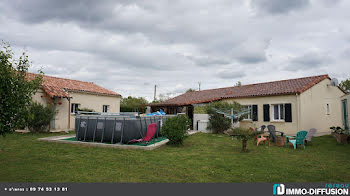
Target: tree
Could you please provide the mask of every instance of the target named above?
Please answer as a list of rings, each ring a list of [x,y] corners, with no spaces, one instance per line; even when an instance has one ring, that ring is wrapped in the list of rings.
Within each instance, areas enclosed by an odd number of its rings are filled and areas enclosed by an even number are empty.
[[[242,86],[242,85],[241,81],[239,81],[233,86]]]
[[[186,93],[189,92],[193,92],[197,90],[191,88],[187,90]]]
[[[164,94],[159,94],[159,96],[158,100],[161,102],[163,102],[171,98],[171,93],[168,93]]]
[[[207,105],[206,107],[206,111],[209,116],[209,123],[210,121],[208,128],[213,130],[214,133],[222,133],[227,130],[231,127],[231,121],[230,117],[226,117],[231,115],[231,109],[232,107],[234,111],[234,115],[243,111],[244,108],[239,103],[235,102],[231,104],[231,103],[220,101],[222,102],[213,102]],[[242,120],[240,119],[236,119],[233,121]]]
[[[13,132],[16,128],[24,126],[27,114],[28,114],[27,109],[32,100],[32,96],[38,89],[42,79],[41,75],[39,76],[33,76],[33,78],[28,79],[27,74],[28,70],[31,65],[27,55],[23,52],[19,59],[14,59],[12,51],[9,44],[2,43],[0,53],[0,134],[4,136],[7,133]]]
[[[350,78],[348,79],[347,79],[343,81],[341,81],[341,83],[339,85],[342,89],[348,93],[350,93]]]
[[[242,152],[247,152],[247,141],[252,138],[253,138],[256,133],[253,132],[246,128],[233,128],[235,129],[231,129],[232,135],[236,137],[238,140],[242,141]]]
[[[144,105],[148,104],[148,102],[145,98],[139,97],[140,98],[134,97],[129,96],[125,98],[122,98],[121,102],[120,111],[123,112],[144,112]]]

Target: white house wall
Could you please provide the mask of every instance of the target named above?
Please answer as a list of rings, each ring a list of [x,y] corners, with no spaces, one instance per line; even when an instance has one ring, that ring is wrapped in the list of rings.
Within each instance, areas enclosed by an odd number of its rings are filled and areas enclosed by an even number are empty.
[[[334,126],[342,126],[342,118],[341,97],[345,94],[337,87],[331,86],[330,79],[325,79],[311,88],[304,92],[300,96],[300,129],[307,130],[311,128],[315,128],[318,130],[318,134],[326,134],[330,133],[329,127]],[[327,103],[329,106],[329,112],[327,115]]]

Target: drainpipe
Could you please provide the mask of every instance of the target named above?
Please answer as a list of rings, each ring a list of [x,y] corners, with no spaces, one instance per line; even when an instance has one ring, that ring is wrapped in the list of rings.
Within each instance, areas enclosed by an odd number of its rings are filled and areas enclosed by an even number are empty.
[[[301,130],[300,125],[301,121],[300,123],[301,117],[301,107],[300,98],[300,94],[297,93],[296,95],[297,99],[297,131],[300,130]]]
[[[70,98],[66,98],[68,99],[68,131],[70,128],[70,104],[71,106],[70,102]]]
[[[56,111],[56,107],[55,98],[52,98],[52,108],[55,112]],[[56,129],[55,124],[55,122],[56,114],[55,114],[52,120],[52,128],[55,129]]]
[[[48,107],[52,107],[52,101],[54,98],[53,97],[49,97],[48,100],[49,104]],[[51,129],[51,122],[50,120],[49,127],[49,132]]]

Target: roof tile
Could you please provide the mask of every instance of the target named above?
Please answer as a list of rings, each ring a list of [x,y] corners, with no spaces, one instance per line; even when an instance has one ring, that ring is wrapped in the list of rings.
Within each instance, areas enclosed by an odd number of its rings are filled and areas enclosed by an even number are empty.
[[[330,79],[328,75],[324,75],[315,76],[300,78],[261,83],[246,85],[214,89],[205,90],[199,91],[188,92],[173,98],[160,103],[150,104],[153,106],[173,105],[175,106],[188,105],[198,103],[204,103],[213,101],[217,101],[222,99],[235,98],[255,97],[264,96],[286,95],[295,94],[299,94],[305,91],[323,80],[327,78]]]
[[[55,77],[51,76],[43,75],[42,89],[51,97],[70,97],[68,92],[70,91],[74,91],[92,93],[104,95],[115,96],[119,96],[121,95],[117,93],[104,88],[97,85],[91,82],[87,82],[76,80],[67,79]],[[33,78],[39,74],[28,73],[28,78]]]

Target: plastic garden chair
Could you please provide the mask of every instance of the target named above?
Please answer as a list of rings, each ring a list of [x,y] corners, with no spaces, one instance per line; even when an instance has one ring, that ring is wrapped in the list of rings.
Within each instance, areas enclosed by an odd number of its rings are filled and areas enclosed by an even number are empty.
[[[288,142],[292,143],[294,147],[294,149],[296,149],[298,144],[301,145],[303,145],[304,149],[306,148],[305,145],[305,139],[308,132],[304,130],[302,131],[297,132],[297,133],[296,137],[288,136],[287,137],[286,145],[288,148]]]
[[[157,124],[156,123],[152,123],[148,125],[147,132],[145,137],[140,139],[134,139],[129,141],[128,143],[141,142],[147,142],[147,143],[152,139],[156,132],[157,128]]]
[[[310,143],[312,144],[312,138],[315,134],[317,131],[317,129],[313,128],[311,128],[308,132],[306,136],[306,142],[307,144]]]
[[[268,129],[269,134],[270,132],[270,138],[272,138],[272,142],[275,142],[275,140],[277,137],[276,133],[279,133],[283,138],[284,132],[277,131],[275,130],[275,126],[273,125],[268,125],[267,127]]]
[[[259,134],[257,137],[257,146],[258,146],[260,142],[264,142],[264,145],[266,140],[267,142],[268,138],[263,136],[265,135],[263,134]]]

